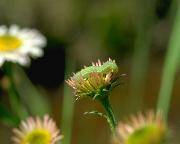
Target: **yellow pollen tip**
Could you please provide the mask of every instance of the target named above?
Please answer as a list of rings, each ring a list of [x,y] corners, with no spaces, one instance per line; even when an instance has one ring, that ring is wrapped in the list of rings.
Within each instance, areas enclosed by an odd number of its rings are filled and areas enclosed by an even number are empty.
[[[42,129],[37,129],[31,132],[26,135],[22,142],[22,144],[50,144],[51,142],[51,135],[49,131]]]
[[[22,41],[18,38],[14,36],[8,35],[2,35],[4,36],[0,36],[0,52],[12,51],[13,50],[17,49],[22,45]]]

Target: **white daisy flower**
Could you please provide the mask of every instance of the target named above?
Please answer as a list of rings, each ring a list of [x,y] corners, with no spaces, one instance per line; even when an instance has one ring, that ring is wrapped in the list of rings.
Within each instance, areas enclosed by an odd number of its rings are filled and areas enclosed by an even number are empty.
[[[46,38],[36,30],[34,29],[30,29],[26,28],[20,29],[20,27],[16,25],[11,25],[9,28],[3,25],[4,26],[0,26],[0,66],[2,66],[5,61],[9,61],[23,65],[28,65],[30,62],[30,56],[34,58],[39,57],[43,55],[43,51],[42,49],[46,44]]]
[[[31,117],[29,117],[26,121],[22,121],[21,125],[19,129],[13,129],[14,136],[12,138],[13,144],[57,144],[57,142],[63,138],[63,136],[59,134],[59,130],[58,130],[56,125],[54,121],[46,115],[43,119],[41,119],[38,117],[35,119]]]

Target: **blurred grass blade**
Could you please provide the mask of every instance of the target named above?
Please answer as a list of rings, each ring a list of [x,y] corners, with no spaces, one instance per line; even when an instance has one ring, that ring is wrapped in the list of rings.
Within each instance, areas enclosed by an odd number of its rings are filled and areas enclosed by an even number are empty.
[[[65,136],[62,141],[62,144],[71,144],[72,131],[73,119],[74,111],[74,107],[75,99],[73,94],[71,90],[67,85],[68,84],[64,83],[64,92],[63,101],[62,118],[62,132]],[[67,80],[74,70],[75,64],[75,60],[70,55],[67,50],[66,53],[66,63],[65,74],[64,76],[66,80]]]
[[[178,1],[177,13],[175,18],[174,25],[169,43],[168,49],[167,50],[167,54],[165,60],[162,77],[161,84],[158,101],[157,106],[157,108],[163,110],[165,118],[166,119],[167,119],[170,106],[172,91],[174,82],[178,67],[179,67],[180,63],[180,1]]]
[[[15,83],[11,81],[10,87],[9,87],[7,91],[8,91],[9,99],[12,111],[21,119],[25,119],[28,115],[28,112],[26,108],[23,104],[20,99],[19,94],[16,89],[14,83],[15,85]]]
[[[18,91],[20,95],[22,100],[29,110],[32,115],[37,116],[35,115],[42,116],[45,114],[50,113],[50,109],[49,104],[46,98],[42,95],[40,93],[36,88],[31,82],[28,78],[25,73],[20,67],[16,65],[16,66],[13,67],[14,73],[14,77],[13,75],[15,82],[17,91]]]
[[[0,106],[0,121],[5,124],[9,126],[17,126],[15,125],[19,124],[20,120],[19,118],[7,110],[1,105]]]
[[[130,95],[128,101],[129,102],[130,102],[131,109],[130,107],[131,112],[133,109],[134,111],[142,109],[143,105],[143,100],[145,85],[146,78],[148,65],[149,60],[149,56],[152,38],[152,27],[154,23],[155,17],[155,10],[156,0],[139,0],[140,7],[139,10],[138,16],[139,16],[137,20],[138,20],[138,25],[136,37],[135,42],[134,53],[132,63],[131,77],[130,86]]]

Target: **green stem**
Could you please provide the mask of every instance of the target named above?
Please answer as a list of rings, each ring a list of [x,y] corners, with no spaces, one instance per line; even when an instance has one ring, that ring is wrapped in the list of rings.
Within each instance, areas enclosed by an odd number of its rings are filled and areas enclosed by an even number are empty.
[[[180,35],[180,2],[178,2],[177,10],[177,14],[176,16],[174,25],[168,48],[163,71],[162,77],[161,84],[158,101],[157,106],[158,109],[163,110],[163,113],[166,120],[167,120],[169,109],[170,108],[171,96],[174,82],[177,71],[177,69],[180,63],[180,43],[179,39]]]
[[[62,141],[62,144],[71,144],[72,136],[73,123],[74,109],[74,103],[75,101],[74,96],[71,90],[67,85],[68,84],[64,83],[64,90],[62,112],[62,131],[65,136]],[[64,76],[67,81],[68,78],[70,74],[71,76],[72,70],[73,72],[75,68],[75,61],[72,55],[69,54],[71,54],[67,49],[66,51],[66,59],[65,61],[66,65],[65,72]]]
[[[107,96],[102,99],[100,101],[104,108],[105,108],[109,121],[108,121],[113,134],[115,134],[115,129],[117,125],[113,110],[109,100],[109,97]]]
[[[26,109],[22,105],[19,99],[19,98],[18,94],[19,95],[16,89],[16,87],[14,81],[12,67],[14,66],[10,63],[6,63],[4,66],[4,71],[6,75],[9,79],[10,80],[10,84],[8,89],[7,91],[9,96],[10,96],[9,98],[11,106],[11,107],[14,112],[19,118],[19,119],[23,119],[28,115]]]

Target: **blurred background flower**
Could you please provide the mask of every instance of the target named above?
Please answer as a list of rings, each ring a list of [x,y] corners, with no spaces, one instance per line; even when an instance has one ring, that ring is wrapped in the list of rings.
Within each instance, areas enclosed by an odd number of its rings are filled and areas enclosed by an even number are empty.
[[[12,138],[13,143],[18,144],[55,144],[64,136],[60,135],[60,132],[57,127],[55,122],[47,115],[46,114],[42,120],[40,117],[35,118],[29,117],[26,121],[22,121],[21,125],[19,129],[15,128],[13,129],[14,135]]]
[[[16,25],[11,25],[8,29],[6,26],[2,25],[1,27],[0,25],[0,66],[2,66],[5,61],[9,61],[23,65],[29,65],[30,61],[29,55],[30,56],[35,57],[39,57],[43,55],[43,51],[42,48],[46,45],[46,41],[45,37],[40,34],[37,30],[33,30],[25,28],[24,29],[20,29],[20,27]]]
[[[170,130],[168,128],[166,123],[163,119],[163,116],[161,112],[154,113],[153,111],[149,111],[151,112],[147,112],[145,116],[141,113],[140,113],[136,116],[131,116],[130,121],[125,123],[121,122],[120,122],[118,127],[117,128],[117,138],[114,143],[121,144],[164,144],[169,142],[168,137],[171,137],[169,136],[168,135]]]

